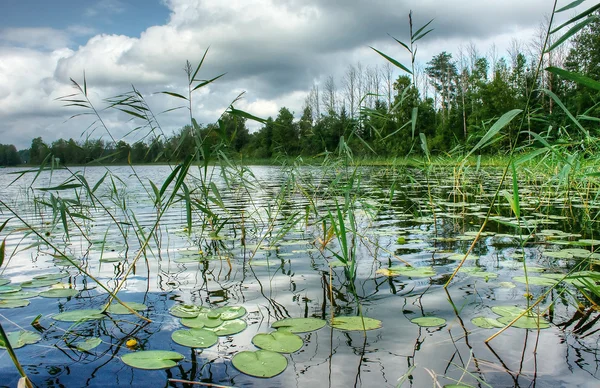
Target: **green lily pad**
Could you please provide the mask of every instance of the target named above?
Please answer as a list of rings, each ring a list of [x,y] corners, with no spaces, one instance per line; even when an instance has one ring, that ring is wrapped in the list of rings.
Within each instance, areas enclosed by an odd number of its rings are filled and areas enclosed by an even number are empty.
[[[53,316],[53,319],[60,321],[67,322],[75,322],[101,319],[105,317],[101,310],[93,309],[85,309],[81,310],[76,310],[57,314]]]
[[[545,257],[560,259],[571,259],[575,256],[563,250],[561,251],[546,251],[542,253],[542,256]]]
[[[4,286],[0,286],[0,294],[11,293],[21,291],[21,286],[17,285],[2,285]]]
[[[329,266],[332,268],[341,267],[347,267],[347,264],[339,260],[333,260],[329,262]]]
[[[230,320],[224,321],[220,326],[216,327],[206,327],[205,329],[213,332],[218,336],[226,336],[236,334],[241,332],[247,328],[247,324],[244,320],[240,319]]]
[[[420,317],[412,319],[411,322],[412,323],[416,324],[422,327],[435,327],[442,326],[446,324],[446,320],[442,318],[428,316],[430,317]]]
[[[69,276],[69,273],[65,272],[60,272],[62,273],[55,273],[51,274],[39,275],[33,277],[34,280],[57,280]]]
[[[4,286],[10,283],[11,281],[10,279],[2,278],[0,278],[0,286]]]
[[[316,318],[287,318],[274,322],[271,326],[276,329],[281,329],[293,333],[301,333],[314,331],[320,329],[326,325],[326,321]]]
[[[55,279],[38,279],[40,280],[33,279],[35,280],[26,281],[21,283],[20,286],[23,288],[32,288],[45,287],[53,285],[59,283],[59,281]]]
[[[526,276],[519,276],[515,277],[512,278],[516,282],[523,283],[527,283],[527,282],[531,285],[548,286],[552,286],[556,285],[557,281],[557,280],[546,277],[529,276],[526,280]]]
[[[184,356],[179,353],[171,351],[153,350],[148,351],[140,351],[123,355],[120,359],[129,366],[136,368],[148,370],[167,369],[176,366],[178,361],[183,360]]]
[[[273,377],[283,372],[286,368],[288,362],[286,358],[279,353],[267,350],[260,350],[256,351],[243,351],[235,355],[232,359],[233,366],[241,372],[248,375],[257,377],[268,378]]]
[[[25,307],[29,305],[31,301],[23,299],[19,299],[9,300],[3,299],[1,300],[0,301],[0,308],[8,309],[15,308]]]
[[[592,245],[596,246],[600,245],[600,240],[594,239],[581,239],[577,241],[580,245],[587,246],[592,246]]]
[[[431,277],[436,275],[435,270],[431,267],[416,267],[396,266],[391,267],[378,269],[375,273],[390,277],[398,276],[417,277]]]
[[[6,333],[10,344],[14,349],[22,347],[29,344],[35,344],[41,340],[41,336],[37,333],[30,331],[24,330],[16,332],[10,332]],[[5,348],[5,343],[3,339],[0,339],[0,348]]]
[[[169,311],[171,315],[181,318],[194,318],[198,316],[200,312],[207,311],[208,309],[204,307],[193,305],[180,304],[172,307]]]
[[[56,298],[71,297],[77,295],[78,291],[73,289],[63,288],[58,288],[56,289],[52,289],[40,292],[38,296],[49,298]]]
[[[449,260],[458,261],[462,261],[465,256],[465,254],[453,254],[455,255],[448,256],[447,259]],[[479,258],[479,256],[473,254],[469,254],[466,259],[467,261],[480,259]]]
[[[124,306],[120,304],[111,304],[106,311],[112,314],[121,315],[132,314],[132,312]],[[135,311],[144,311],[149,308],[144,304],[136,302],[125,302],[125,304]]]
[[[382,322],[378,320],[372,318],[356,316],[339,316],[332,319],[331,324],[332,327],[340,330],[351,331],[361,331],[372,330],[377,329],[382,327]]]
[[[78,350],[83,351],[89,351],[95,348],[100,345],[103,341],[99,338],[97,337],[93,337],[87,339],[83,341],[78,341],[73,344]]]
[[[545,329],[550,327],[550,324],[544,319],[540,317],[534,316],[523,316],[516,321],[511,327],[526,329]],[[499,322],[505,325],[509,324],[517,316],[505,316],[498,318],[498,322]]]
[[[39,296],[37,292],[22,291],[17,291],[17,292],[1,294],[0,297],[2,299],[7,300],[26,299],[35,297]]]
[[[220,326],[224,321],[218,317],[221,314],[214,314],[214,311],[210,310],[206,310],[199,313],[197,317],[193,318],[182,318],[181,322],[184,326],[192,328],[201,328],[205,327],[210,328],[214,328]]]
[[[495,306],[491,308],[493,312],[501,316],[512,316],[513,318],[523,313],[525,310],[519,307],[513,306]]]
[[[493,318],[483,317],[476,317],[471,320],[471,322],[476,326],[486,329],[497,328],[501,328],[505,326],[504,324],[500,323],[497,319]]]
[[[223,306],[212,311],[216,314],[218,314],[218,318],[224,321],[236,319],[245,316],[247,312],[245,308],[241,306]]]
[[[204,329],[191,329],[189,330],[178,330],[173,332],[171,336],[173,341],[183,346],[186,346],[192,348],[206,348],[210,347],[214,345],[218,342],[218,338],[215,333]]]
[[[278,331],[280,330],[270,333],[258,334],[253,337],[252,342],[254,345],[262,349],[273,351],[280,353],[293,353],[301,349],[304,344],[302,338],[297,335],[287,331]]]

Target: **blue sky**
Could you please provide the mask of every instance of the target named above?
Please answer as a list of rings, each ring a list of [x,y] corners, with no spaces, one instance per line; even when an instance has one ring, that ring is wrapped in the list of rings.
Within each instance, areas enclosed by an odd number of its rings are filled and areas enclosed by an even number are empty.
[[[84,45],[91,36],[102,33],[132,36],[137,36],[148,27],[155,25],[161,25],[166,23],[170,13],[168,7],[160,0],[32,0],[2,0],[2,12],[0,12],[0,25],[4,28],[17,27],[15,28],[30,27],[38,28],[46,27],[58,30],[71,31],[70,36],[73,48],[79,45]]]
[[[16,145],[18,149],[28,148],[33,138],[40,137],[49,144],[59,138],[81,140],[87,136],[107,138],[105,130],[95,128],[85,116],[69,121],[70,116],[83,112],[62,106],[57,98],[74,92],[71,77],[82,84],[84,71],[91,99],[114,137],[132,142],[138,135],[123,137],[141,124],[118,111],[102,110],[106,98],[131,91],[133,85],[155,112],[170,110],[182,103],[156,91],[186,92],[187,83],[183,70],[187,60],[196,65],[209,46],[210,50],[199,77],[208,79],[222,73],[228,73],[216,82],[196,92],[192,108],[194,116],[199,123],[213,123],[236,100],[235,107],[261,117],[275,116],[283,105],[300,116],[308,94],[316,86],[322,88],[329,78],[334,79],[339,107],[349,105],[347,75],[353,69],[371,83],[355,93],[362,96],[374,92],[385,95],[385,60],[371,50],[370,45],[407,64],[410,60],[406,53],[389,35],[406,41],[408,32],[408,14],[412,10],[416,27],[433,18],[434,31],[419,43],[417,62],[418,87],[425,93],[433,93],[422,70],[431,58],[443,51],[451,52],[455,60],[464,64],[474,57],[486,57],[491,64],[503,57],[510,63],[511,52],[520,51],[533,61],[539,58],[540,31],[551,10],[552,2],[545,0],[208,0],[0,0],[0,143]],[[189,122],[189,115],[181,109],[158,117],[166,137]],[[571,10],[556,17],[558,23],[577,12]],[[587,0],[579,9],[591,7],[598,0]],[[394,79],[402,73],[394,68],[391,74]],[[559,0],[560,7],[572,0]],[[250,123],[251,131],[259,126]]]

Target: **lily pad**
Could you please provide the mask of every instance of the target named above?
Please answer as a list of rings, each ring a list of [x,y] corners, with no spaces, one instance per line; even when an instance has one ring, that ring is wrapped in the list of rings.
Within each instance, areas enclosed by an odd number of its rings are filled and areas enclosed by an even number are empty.
[[[204,310],[206,311],[201,312],[194,318],[182,318],[181,322],[184,326],[192,328],[201,328],[205,327],[210,328],[214,328],[220,326],[224,321],[219,318],[220,313],[215,315],[213,311],[209,310]]]
[[[211,328],[212,327],[206,327],[205,329],[213,332],[218,336],[226,336],[236,334],[246,329],[247,324],[244,320],[240,319],[230,320],[224,321],[220,326]]]
[[[61,272],[59,273],[48,274],[42,275],[38,275],[33,277],[34,280],[56,280],[61,279],[68,276],[70,274],[66,272]]]
[[[448,260],[461,261],[464,259],[465,255],[466,254],[455,254],[447,257]],[[473,254],[469,254],[466,259],[467,261],[471,260],[475,260],[479,259],[479,256]]]
[[[218,342],[218,338],[215,333],[204,329],[191,329],[189,330],[178,330],[172,333],[171,337],[173,341],[183,346],[186,346],[192,348],[206,348],[210,347],[214,345]]]
[[[396,266],[386,268],[382,268],[376,271],[377,274],[379,274],[390,277],[398,276],[417,277],[431,277],[436,275],[435,270],[431,267],[416,267]]]
[[[523,283],[527,283],[527,281],[530,285],[549,286],[554,286],[558,282],[557,280],[546,277],[529,276],[526,280],[526,276],[518,276],[516,277],[512,277],[515,282]]]
[[[2,285],[4,286],[0,286],[0,294],[11,293],[21,291],[21,286],[17,285]]]
[[[120,304],[112,304],[108,307],[107,312],[114,314],[121,315],[132,314],[132,312],[124,306]],[[149,308],[144,304],[136,302],[125,302],[125,304],[135,311],[144,311]]]
[[[1,294],[0,297],[2,299],[7,300],[26,299],[35,297],[39,296],[37,292],[22,291],[17,292]]]
[[[35,280],[26,281],[21,283],[20,286],[23,288],[32,288],[45,287],[53,285],[59,282],[57,279],[33,279]]]
[[[71,297],[77,295],[78,291],[73,289],[63,288],[58,288],[56,289],[52,289],[40,292],[38,296],[49,298],[56,298]]]
[[[486,329],[497,328],[501,328],[505,326],[504,324],[500,323],[497,319],[493,318],[483,317],[476,317],[471,320],[471,322],[476,326]]]
[[[534,316],[523,316],[516,321],[511,327],[521,328],[526,329],[545,329],[550,327],[550,324],[544,319],[540,317]],[[516,318],[516,316],[505,316],[498,318],[498,322],[506,325]]]
[[[241,372],[248,375],[257,377],[268,378],[273,377],[283,372],[286,368],[288,362],[286,358],[279,353],[267,350],[260,350],[256,351],[243,351],[235,355],[232,359],[233,366]]]
[[[356,316],[339,316],[332,319],[331,326],[335,328],[340,330],[351,331],[361,331],[372,330],[377,329],[382,327],[382,322],[378,320],[372,318]]]
[[[153,350],[148,351],[140,351],[123,355],[121,358],[124,363],[132,367],[142,369],[148,370],[167,369],[176,366],[178,361],[183,360],[184,356],[179,353],[171,351]]]
[[[172,315],[181,318],[194,318],[198,316],[200,312],[208,310],[207,308],[201,306],[193,305],[180,304],[172,307],[168,312]]]
[[[24,330],[16,332],[10,332],[6,333],[11,346],[15,349],[22,347],[29,344],[33,344],[38,342],[41,340],[41,336],[37,333],[30,331]],[[0,347],[5,349],[5,343],[3,339],[0,339]]]
[[[286,318],[275,322],[271,325],[273,328],[280,329],[293,333],[301,333],[314,331],[320,329],[326,325],[326,321],[316,318]]]
[[[525,310],[519,307],[513,306],[495,306],[491,308],[493,312],[501,316],[512,316],[513,318],[523,313]]]
[[[247,312],[245,308],[241,306],[224,306],[213,310],[214,313],[219,314],[219,318],[224,321],[231,320],[243,317]]]
[[[53,316],[53,319],[60,321],[67,322],[75,322],[101,319],[105,317],[101,310],[93,309],[85,309],[81,310],[76,310],[57,314]]]
[[[78,341],[73,344],[78,350],[83,351],[89,351],[95,348],[100,345],[103,341],[99,338],[97,337],[93,337],[87,339],[83,341]]]
[[[10,279],[2,278],[0,278],[0,286],[4,286],[10,283],[11,281]]]
[[[411,320],[411,323],[413,323],[418,325],[422,327],[435,327],[442,326],[446,324],[446,320],[442,318],[436,317],[419,317]]]
[[[546,251],[542,253],[542,256],[545,257],[560,259],[572,259],[574,256],[564,250],[560,251]]]
[[[0,308],[7,309],[25,307],[29,305],[31,301],[23,299],[18,299],[10,300],[2,299],[4,300],[0,300]]]
[[[254,345],[262,349],[274,351],[280,353],[292,353],[297,351],[302,348],[303,344],[304,344],[302,338],[297,335],[287,331],[278,331],[280,330],[270,333],[258,334],[253,337],[252,342]]]

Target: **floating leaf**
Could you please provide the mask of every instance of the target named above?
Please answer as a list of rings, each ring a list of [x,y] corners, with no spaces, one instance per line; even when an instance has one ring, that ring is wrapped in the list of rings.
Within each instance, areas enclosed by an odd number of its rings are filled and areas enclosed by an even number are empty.
[[[545,257],[560,259],[572,259],[574,256],[568,252],[564,251],[566,250],[562,250],[560,251],[546,251],[542,253],[542,256]]]
[[[544,319],[540,317],[534,316],[523,316],[516,321],[511,327],[521,328],[526,329],[545,329],[550,327],[549,323]],[[498,318],[498,322],[506,325],[516,318],[516,316],[505,316]]]
[[[513,316],[513,318],[523,313],[525,310],[519,307],[513,306],[495,306],[490,309],[495,313],[502,316]]]
[[[436,275],[435,270],[431,267],[416,267],[396,266],[386,268],[382,268],[376,271],[377,274],[379,274],[390,277],[398,276],[417,277],[431,277]]]
[[[38,296],[49,298],[56,298],[71,297],[77,295],[78,291],[73,289],[62,288],[60,289],[52,289],[40,292]]]
[[[60,272],[62,273],[55,273],[51,274],[39,275],[33,277],[34,280],[56,280],[61,279],[68,276],[69,274],[65,272]]]
[[[486,329],[497,328],[501,328],[505,326],[504,324],[500,323],[497,319],[493,318],[483,317],[476,317],[471,320],[471,322],[476,326]]]
[[[219,318],[224,321],[236,319],[245,316],[247,312],[245,308],[241,306],[223,306],[212,311],[217,314]]]
[[[411,324],[412,323],[416,324],[422,327],[435,327],[442,326],[446,324],[446,320],[442,318],[436,317],[418,317],[420,318],[415,318],[411,320]]]
[[[124,355],[120,358],[124,363],[132,367],[136,368],[149,370],[164,369],[170,368],[177,365],[177,362],[184,359],[184,356],[179,353],[171,351],[152,350],[148,351],[140,351]]]
[[[181,318],[194,318],[198,316],[200,312],[209,310],[207,308],[199,306],[193,305],[180,304],[172,307],[169,311],[171,315]]]
[[[4,286],[0,286],[0,294],[11,293],[19,291],[21,291],[21,287],[18,285],[2,285]]]
[[[39,296],[37,292],[22,291],[17,292],[1,294],[0,297],[2,299],[7,300],[26,299],[35,297]]]
[[[335,328],[340,330],[351,331],[361,331],[372,330],[377,329],[382,327],[381,321],[372,318],[356,316],[339,316],[332,319],[331,326]]]
[[[466,254],[455,254],[447,257],[448,260],[461,261],[464,259],[465,255]],[[467,261],[471,260],[475,260],[479,259],[479,256],[473,254],[469,254],[466,259]]]
[[[513,277],[514,282],[525,283],[529,283],[530,285],[549,286],[553,286],[557,284],[557,280],[545,277],[530,276],[526,278],[525,276],[516,276],[518,277]]]
[[[53,319],[60,321],[69,322],[75,322],[101,319],[105,317],[101,310],[93,309],[85,309],[81,310],[76,310],[57,314],[53,316]]]
[[[106,311],[112,314],[123,315],[130,314],[134,314],[124,306],[120,304],[111,304]],[[135,311],[144,311],[149,308],[144,304],[136,302],[125,302],[125,304]]]
[[[86,352],[91,350],[95,348],[100,345],[102,342],[101,338],[96,337],[92,337],[87,339],[83,341],[78,341],[72,344],[78,349],[78,350]]]
[[[171,337],[173,341],[183,346],[194,348],[206,348],[210,347],[214,345],[218,342],[218,338],[215,333],[204,329],[192,329],[188,330],[178,330],[173,332]]]
[[[303,339],[297,335],[287,331],[278,331],[280,330],[270,333],[258,334],[253,337],[252,342],[254,345],[262,349],[273,351],[280,353],[292,353],[297,351],[303,347]]]
[[[35,280],[26,281],[21,283],[20,286],[23,288],[32,288],[45,287],[53,285],[58,283],[59,281],[55,279],[33,279]]]
[[[205,327],[210,328],[214,328],[220,326],[223,322],[223,320],[219,318],[220,313],[215,315],[212,310],[206,310],[199,313],[197,317],[193,318],[182,318],[181,323],[185,326],[192,328],[201,328]]]
[[[33,344],[38,342],[41,340],[41,336],[37,333],[30,331],[24,330],[16,332],[10,332],[6,333],[10,344],[14,349],[22,347],[29,344]],[[4,340],[0,337],[0,347],[5,349],[5,344]]]
[[[0,301],[0,308],[8,309],[15,308],[25,307],[29,305],[30,301],[29,300],[19,299],[9,300],[3,299],[1,300]]]
[[[233,366],[241,372],[248,375],[257,377],[268,378],[273,377],[283,372],[286,368],[288,362],[286,358],[279,353],[267,350],[260,350],[256,351],[243,351],[235,355],[232,359]]]
[[[271,325],[273,328],[280,329],[293,333],[301,333],[313,331],[320,329],[326,325],[326,321],[316,318],[286,318],[275,322]]]
[[[206,327],[205,329],[213,332],[218,336],[226,336],[236,334],[246,329],[247,324],[244,320],[240,319],[235,319],[233,320],[228,320],[223,322],[220,326],[216,327]]]

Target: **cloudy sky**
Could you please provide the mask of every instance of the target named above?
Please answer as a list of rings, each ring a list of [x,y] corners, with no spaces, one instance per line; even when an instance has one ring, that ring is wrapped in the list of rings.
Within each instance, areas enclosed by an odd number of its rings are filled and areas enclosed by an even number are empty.
[[[196,64],[210,45],[210,49],[199,78],[211,78],[226,71],[225,76],[196,95],[193,108],[195,116],[200,123],[214,122],[236,96],[245,91],[244,98],[234,106],[262,117],[276,116],[280,107],[287,106],[299,116],[307,93],[314,83],[323,85],[329,75],[339,81],[349,65],[360,63],[364,66],[383,65],[385,61],[368,47],[373,46],[408,64],[406,54],[387,34],[406,40],[408,33],[407,15],[412,9],[417,27],[433,18],[434,31],[420,43],[417,56],[423,63],[442,51],[455,52],[472,42],[484,56],[493,46],[501,57],[516,38],[526,47],[552,9],[552,0],[199,0],[2,0],[0,19],[0,144],[14,144],[20,149],[29,147],[32,138],[40,136],[48,143],[60,138],[81,140],[92,121],[84,116],[71,120],[66,120],[81,110],[63,107],[55,98],[73,93],[70,77],[82,83],[85,71],[90,98],[99,109],[104,107],[102,99],[132,90],[132,85],[142,92],[155,113],[175,107],[182,101],[155,93],[160,91],[185,92],[185,60]],[[125,115],[110,111],[100,111],[114,137],[120,138],[139,124]],[[189,122],[186,112],[179,110],[157,116],[166,135]],[[91,137],[104,136],[104,130],[97,129]],[[559,0],[559,6],[567,4],[569,0]]]

